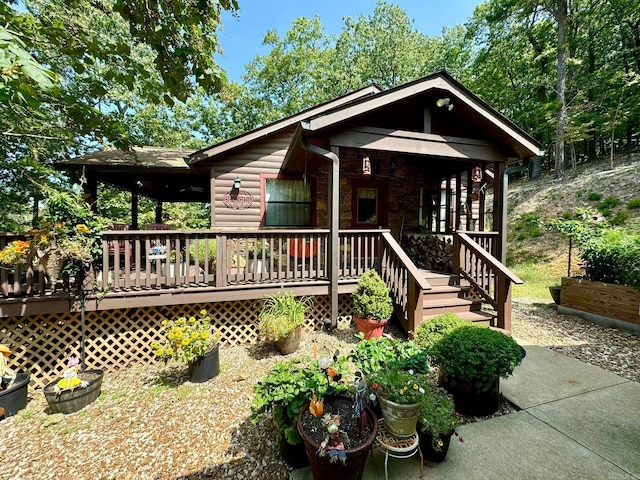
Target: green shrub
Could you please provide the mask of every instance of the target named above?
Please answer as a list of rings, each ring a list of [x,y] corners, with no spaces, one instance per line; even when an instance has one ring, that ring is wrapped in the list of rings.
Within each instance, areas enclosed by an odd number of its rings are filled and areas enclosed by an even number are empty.
[[[598,201],[602,198],[602,194],[601,194],[594,192],[589,192],[587,198],[591,201]]]
[[[640,235],[626,233],[619,228],[606,231],[599,236],[586,241],[580,245],[581,255],[587,278],[591,280],[625,285],[640,289]]]
[[[621,225],[625,223],[630,217],[630,214],[626,211],[620,211],[613,215],[615,216],[608,221],[612,225]]]
[[[608,196],[610,197],[607,197],[601,202],[597,205],[597,209],[604,213],[605,210],[610,210],[614,208],[620,204],[620,199],[617,199],[619,198],[612,196]]]
[[[430,350],[430,363],[439,365],[443,374],[451,378],[466,382],[489,384],[501,377],[505,378],[512,374],[514,368],[521,363],[522,357],[520,348],[513,338],[498,331],[487,328],[476,328],[470,326],[457,329],[450,333],[434,344]]]
[[[356,290],[352,293],[353,305],[354,309],[358,316],[365,318],[376,320],[388,320],[394,311],[389,289],[376,271],[371,269],[363,274],[359,280]]]
[[[627,208],[630,209],[636,209],[640,208],[640,198],[636,198],[631,200],[627,203]]]
[[[454,313],[449,312],[426,319],[419,324],[414,333],[414,340],[418,346],[427,350],[438,341],[446,335],[459,328],[472,325]]]
[[[601,210],[600,210],[603,216],[607,218],[611,216],[613,212],[612,211],[611,209],[605,208]]]
[[[529,237],[535,238],[541,236],[543,233],[541,229],[542,223],[539,215],[532,213],[523,213],[516,221],[513,226],[514,231],[517,232],[516,240],[523,240]]]
[[[367,376],[374,372],[379,370],[388,365],[392,365],[401,369],[412,369],[419,373],[428,373],[428,359],[426,353],[414,343],[416,342],[390,338],[385,336],[378,338],[373,338],[369,340],[362,340],[356,344],[348,358],[355,364],[356,368]],[[360,334],[361,339],[364,334]]]

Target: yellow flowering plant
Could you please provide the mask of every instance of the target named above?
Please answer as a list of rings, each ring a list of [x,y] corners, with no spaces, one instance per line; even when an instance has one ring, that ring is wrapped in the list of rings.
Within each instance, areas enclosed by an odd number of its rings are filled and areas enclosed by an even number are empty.
[[[171,359],[180,361],[188,365],[204,355],[218,343],[220,338],[219,334],[212,332],[210,317],[206,310],[201,310],[199,317],[192,316],[190,317],[182,316],[175,320],[162,320],[164,338],[163,342],[152,342],[152,348],[157,359],[167,361]]]
[[[26,264],[28,254],[31,248],[31,241],[27,240],[15,240],[6,245],[4,249],[0,250],[0,265],[7,267],[13,267]]]

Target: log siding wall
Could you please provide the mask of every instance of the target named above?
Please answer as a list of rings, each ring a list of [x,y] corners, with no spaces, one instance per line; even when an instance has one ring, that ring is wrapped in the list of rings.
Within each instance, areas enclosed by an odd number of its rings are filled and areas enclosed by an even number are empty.
[[[293,135],[293,129],[273,136],[263,142],[258,143],[254,146],[244,149],[238,154],[226,156],[217,161],[212,169],[212,228],[249,228],[253,229],[261,227],[261,205],[260,174],[267,174],[277,175],[279,173]],[[253,203],[248,209],[235,209],[227,207],[223,202],[225,195],[231,191],[236,176],[241,177],[241,189],[251,194],[253,198]]]

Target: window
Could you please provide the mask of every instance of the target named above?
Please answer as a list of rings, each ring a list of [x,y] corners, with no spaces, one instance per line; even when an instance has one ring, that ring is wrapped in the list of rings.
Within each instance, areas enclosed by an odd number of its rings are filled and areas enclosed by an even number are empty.
[[[377,189],[365,188],[357,188],[357,222],[359,223],[376,224],[378,221],[377,217],[378,207]]]
[[[305,184],[302,179],[264,178],[264,225],[274,227],[289,227],[293,226],[302,227],[311,227],[311,192],[309,184]]]

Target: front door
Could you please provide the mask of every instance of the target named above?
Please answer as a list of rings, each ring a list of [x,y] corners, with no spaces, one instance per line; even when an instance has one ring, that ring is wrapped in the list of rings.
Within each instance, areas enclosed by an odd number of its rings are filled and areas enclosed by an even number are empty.
[[[352,181],[352,220],[351,224],[352,228],[360,229],[373,228],[386,228],[388,224],[387,213],[387,203],[386,186],[384,182],[365,179],[360,179]]]

